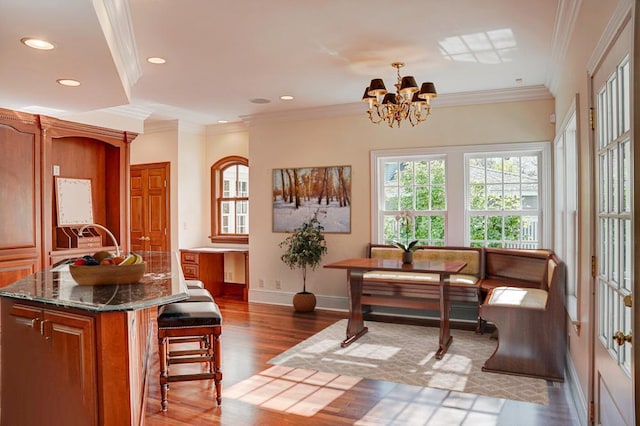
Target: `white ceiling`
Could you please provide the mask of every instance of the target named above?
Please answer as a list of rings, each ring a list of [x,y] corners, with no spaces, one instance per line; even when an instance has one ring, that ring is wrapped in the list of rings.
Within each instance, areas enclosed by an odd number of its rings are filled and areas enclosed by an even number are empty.
[[[0,0],[0,107],[61,117],[101,109],[146,119],[178,119],[201,125],[213,124],[222,119],[234,121],[338,105],[366,109],[359,101],[371,78],[383,78],[389,90],[397,79],[391,61],[407,62],[400,74],[414,76],[419,83],[433,80],[440,96],[433,104],[450,96],[487,90],[484,94],[553,89],[553,70],[569,26],[561,22],[567,0],[267,0]],[[21,45],[20,39],[27,36],[46,38],[58,47],[51,51],[37,51]],[[58,78],[75,78],[83,84],[73,89],[55,84]],[[155,66],[145,61],[150,56],[163,56],[168,63]],[[272,100],[266,104],[250,103],[255,97]],[[280,101],[280,95],[293,95],[294,101]]]

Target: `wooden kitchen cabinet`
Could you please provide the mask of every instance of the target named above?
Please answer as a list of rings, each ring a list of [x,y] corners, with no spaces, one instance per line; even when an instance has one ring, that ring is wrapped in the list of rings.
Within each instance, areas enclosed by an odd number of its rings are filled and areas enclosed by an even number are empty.
[[[224,277],[224,253],[211,253],[192,250],[180,250],[181,256],[181,263],[184,276],[186,280],[193,279],[201,280],[204,284],[205,288],[214,296],[223,295]]]
[[[37,117],[30,114],[0,109],[0,200],[4,200],[0,209],[0,288],[23,277],[31,274],[42,267],[41,249],[41,139]]]
[[[93,214],[93,221],[108,228],[116,237],[123,251],[129,251],[129,206],[128,191],[130,155],[128,147],[137,134],[4,109],[0,109],[0,199],[4,201],[0,210],[0,288],[60,260],[93,253],[101,249],[114,250],[113,243],[104,231],[99,230],[101,240],[96,247],[75,248],[59,240],[56,197],[56,176],[75,179],[87,179],[91,181]]]
[[[18,425],[55,424],[56,413],[64,414],[66,419],[76,419],[74,424],[83,425],[97,424],[97,396],[94,318],[86,316],[5,300],[2,305],[2,339],[12,342],[12,351],[3,351],[2,402],[2,423]],[[33,410],[33,401],[37,401],[38,410]]]
[[[231,249],[206,247],[206,248],[181,249],[181,265],[185,279],[194,279],[201,280],[213,296],[221,295],[248,301],[248,250],[242,249]],[[225,265],[225,259],[228,259],[227,265]],[[224,275],[228,273],[228,280]],[[226,272],[225,266],[230,269]]]
[[[82,426],[87,425],[117,426],[144,423],[145,387],[148,382],[148,362],[150,350],[151,317],[157,314],[156,308],[131,311],[92,313],[76,309],[56,308],[46,304],[2,297],[1,312],[2,333],[1,337],[2,365],[1,424],[16,425]]]

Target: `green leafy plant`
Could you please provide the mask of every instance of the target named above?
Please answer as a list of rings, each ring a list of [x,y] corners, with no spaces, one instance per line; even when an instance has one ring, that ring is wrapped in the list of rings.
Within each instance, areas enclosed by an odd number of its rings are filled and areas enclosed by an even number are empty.
[[[317,217],[318,211],[314,215],[291,233],[279,246],[285,248],[285,252],[281,256],[281,260],[292,269],[298,268],[302,270],[303,282],[303,293],[307,293],[306,288],[306,278],[308,269],[314,270],[319,264],[323,256],[327,251],[326,241],[322,232],[324,228],[320,223]]]

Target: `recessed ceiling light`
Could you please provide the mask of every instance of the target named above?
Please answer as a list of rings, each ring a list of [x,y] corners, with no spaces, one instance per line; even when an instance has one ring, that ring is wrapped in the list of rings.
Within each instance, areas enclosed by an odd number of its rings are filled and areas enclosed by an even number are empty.
[[[250,102],[256,104],[264,104],[272,102],[268,99],[260,98],[253,98],[255,99],[251,99]]]
[[[32,48],[40,50],[51,50],[55,48],[54,44],[45,40],[34,38],[29,37],[25,37],[20,40],[24,45]]]
[[[72,79],[59,79],[55,81],[61,85],[72,87],[75,87],[80,85],[80,82],[76,80]]]
[[[294,97],[290,95],[284,95],[279,98],[284,101],[289,101],[294,99]]]
[[[166,63],[166,60],[164,58],[158,57],[149,57],[148,59],[147,57],[147,62],[154,64],[162,64]]]
[[[221,124],[225,124],[229,122],[228,120],[218,120],[217,123]]]

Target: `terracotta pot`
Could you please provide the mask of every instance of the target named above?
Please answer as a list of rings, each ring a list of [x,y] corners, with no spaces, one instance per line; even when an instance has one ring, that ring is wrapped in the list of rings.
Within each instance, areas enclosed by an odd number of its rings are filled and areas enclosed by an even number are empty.
[[[409,251],[404,251],[402,254],[402,262],[405,264],[411,264],[413,261],[413,252]]]
[[[316,299],[314,294],[309,292],[299,292],[294,295],[293,300],[293,305],[296,312],[310,312],[314,311],[316,304]]]

